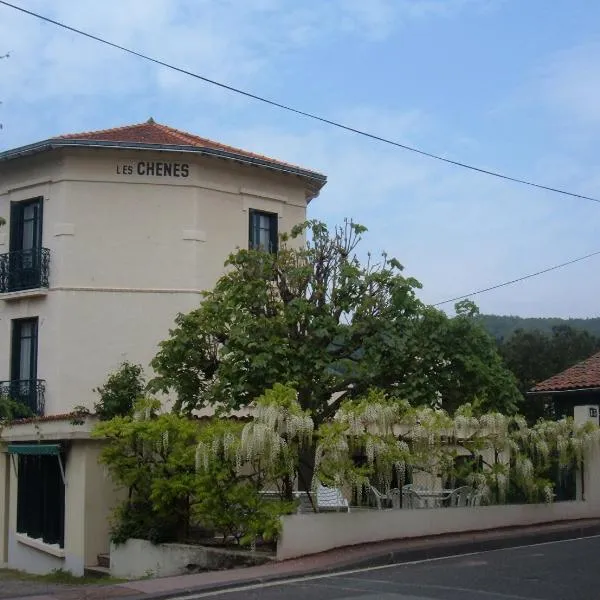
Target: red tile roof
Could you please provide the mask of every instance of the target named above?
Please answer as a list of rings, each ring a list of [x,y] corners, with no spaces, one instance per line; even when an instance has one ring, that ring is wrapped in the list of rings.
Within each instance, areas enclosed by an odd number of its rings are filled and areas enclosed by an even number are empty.
[[[600,351],[589,358],[539,383],[529,391],[534,392],[549,392],[575,390],[581,389],[600,388]]]
[[[59,414],[21,418],[16,419],[9,422],[5,427],[11,427],[17,425],[21,425],[38,422],[67,421],[77,418],[93,417],[95,415],[91,414],[82,416],[75,413],[65,413],[63,414]]]
[[[276,165],[309,171],[299,166],[224,144],[188,133],[156,122],[151,118],[147,122],[143,123],[90,132],[85,132],[58,136],[58,140],[102,141],[126,142],[165,145],[183,145],[223,151],[249,158],[262,160]]]
[[[157,123],[152,118],[144,123],[97,131],[77,133],[55,137],[21,147],[0,151],[0,162],[13,160],[43,152],[71,146],[88,147],[132,147],[142,150],[166,150],[192,152],[202,155],[215,156],[222,159],[240,162],[298,177],[304,184],[306,198],[308,202],[317,196],[327,181],[326,176],[321,173],[262,155],[210,140]]]

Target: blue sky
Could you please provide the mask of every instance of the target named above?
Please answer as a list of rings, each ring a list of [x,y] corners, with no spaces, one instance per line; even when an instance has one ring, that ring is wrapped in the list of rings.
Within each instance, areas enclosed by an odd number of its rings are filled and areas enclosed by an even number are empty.
[[[363,0],[121,0],[13,0],[17,4],[213,78],[378,134],[462,161],[600,198],[600,157],[597,151],[600,127],[600,4],[594,0]],[[407,273],[423,282],[423,300],[437,302],[556,264],[600,249],[600,204],[535,190],[455,168],[273,109],[129,56],[0,6],[0,55],[10,50],[10,59],[0,61],[0,148],[8,148],[63,133],[112,127],[154,118],[159,122],[326,172],[330,182],[309,208],[309,215],[334,225],[348,215],[370,228],[363,245],[374,252],[385,249],[404,263]],[[530,316],[599,316],[600,256],[547,275],[474,298],[484,312]]]

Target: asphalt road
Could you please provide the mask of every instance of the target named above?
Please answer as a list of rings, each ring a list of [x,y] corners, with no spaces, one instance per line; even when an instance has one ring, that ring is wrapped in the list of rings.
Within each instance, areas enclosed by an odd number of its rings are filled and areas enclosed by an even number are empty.
[[[217,600],[473,600],[600,600],[600,536],[457,556],[433,560],[356,570],[333,575],[308,577],[286,582],[272,583],[188,596],[186,600],[209,598]]]

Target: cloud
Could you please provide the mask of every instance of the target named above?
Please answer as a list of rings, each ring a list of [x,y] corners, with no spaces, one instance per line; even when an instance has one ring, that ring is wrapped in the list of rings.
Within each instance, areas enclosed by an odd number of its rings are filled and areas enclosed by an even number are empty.
[[[536,66],[528,71],[518,86],[499,101],[496,107],[491,110],[491,115],[496,116],[506,114],[518,116],[526,112],[532,120],[544,119],[546,128],[557,130],[564,139],[575,146],[580,146],[585,143],[592,127],[595,132],[600,122],[600,68],[600,41],[590,41],[543,56]],[[594,144],[597,137],[594,133]]]
[[[430,18],[448,18],[458,15],[466,10],[486,10],[499,5],[498,0],[371,0],[367,2],[363,0],[339,0],[336,7],[342,16],[340,20],[342,26],[345,30],[354,32],[358,31],[370,39],[379,40],[386,38],[400,26],[407,25],[412,22]]]
[[[584,123],[600,125],[600,68],[600,42],[594,42],[580,45],[556,54],[542,71],[539,80],[539,94],[551,108],[557,109]]]
[[[290,0],[223,0],[216,2],[209,0],[126,0],[117,4],[83,0],[74,3],[70,0],[20,0],[23,7],[211,78],[258,92],[272,87],[290,55],[318,41],[327,42],[337,38],[366,39],[386,37],[402,23],[412,20],[451,14],[473,4],[489,4],[490,0],[414,0],[408,2],[391,0],[315,2],[299,4]],[[11,84],[2,87],[6,111],[43,104],[49,113],[61,102],[77,112],[76,104],[89,104],[93,113],[102,104],[120,97],[136,103],[146,103],[149,96],[162,95],[172,103],[187,106],[192,103],[235,107],[246,106],[246,101],[185,76],[159,67],[4,7],[0,7],[0,38],[3,46],[12,51],[12,58],[0,73]]]

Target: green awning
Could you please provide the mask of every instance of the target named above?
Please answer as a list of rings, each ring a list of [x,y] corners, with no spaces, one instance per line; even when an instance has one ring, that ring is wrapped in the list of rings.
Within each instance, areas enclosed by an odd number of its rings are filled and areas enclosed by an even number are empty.
[[[60,455],[60,444],[9,444],[6,451],[10,454],[25,455],[53,455],[57,456]]]

